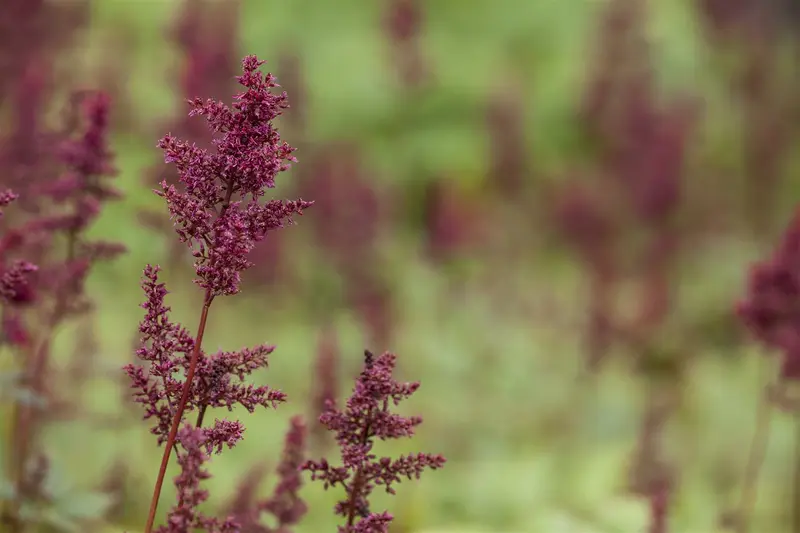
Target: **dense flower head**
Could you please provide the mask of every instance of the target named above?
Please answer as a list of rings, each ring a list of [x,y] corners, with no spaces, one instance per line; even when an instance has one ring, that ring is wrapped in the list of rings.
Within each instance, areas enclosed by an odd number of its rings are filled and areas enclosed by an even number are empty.
[[[335,513],[346,518],[346,525],[339,528],[340,533],[368,532],[372,533],[388,531],[388,525],[392,518],[389,513],[371,513],[368,498],[376,486],[383,486],[387,493],[395,494],[393,485],[401,481],[401,477],[418,478],[425,468],[437,469],[442,467],[446,461],[443,456],[423,453],[412,454],[394,459],[387,457],[378,458],[372,451],[375,439],[385,440],[413,436],[414,430],[423,420],[419,416],[405,417],[391,412],[390,407],[411,396],[420,387],[418,382],[403,383],[395,381],[392,375],[396,362],[396,355],[387,352],[377,358],[367,350],[364,367],[344,409],[330,409],[320,416],[319,421],[335,435],[341,451],[342,466],[334,467],[325,460],[306,462],[302,468],[312,473],[312,480],[322,480],[325,488],[341,486],[345,489],[346,497],[335,505]]]
[[[4,260],[2,265],[0,265],[0,299],[5,304],[18,304],[25,303],[30,300],[32,294],[29,287],[29,275],[39,269],[36,266],[28,261],[18,259],[8,262]],[[18,195],[9,190],[0,193],[0,208],[6,207],[18,198]],[[4,246],[0,242],[0,258],[4,255]],[[2,210],[0,210],[0,216],[2,216]]]
[[[145,268],[142,286],[147,299],[141,306],[147,311],[139,326],[141,344],[135,355],[148,366],[127,364],[125,370],[131,380],[131,387],[135,390],[134,401],[143,405],[145,409],[144,419],[156,419],[151,432],[158,436],[159,445],[166,441],[174,414],[174,410],[178,404],[184,382],[181,377],[187,375],[195,340],[182,325],[172,322],[169,318],[170,308],[165,305],[165,298],[168,292],[164,284],[158,281],[159,267],[149,265]],[[241,405],[251,412],[257,407],[272,407],[286,399],[284,393],[266,386],[257,386],[243,382],[246,376],[268,364],[268,357],[275,347],[266,344],[233,352],[220,351],[210,355],[201,351],[185,412],[224,407],[231,411],[234,405]],[[220,451],[224,445],[231,446],[239,439],[244,429],[240,422],[216,421],[212,428],[208,428],[205,443],[209,451]]]
[[[780,245],[770,257],[753,265],[750,271],[746,296],[737,306],[738,314],[756,338],[769,347],[779,350],[782,354],[782,374],[785,379],[800,379],[800,211],[798,211],[787,230]]]
[[[157,194],[165,198],[180,239],[192,249],[197,277],[195,281],[213,295],[234,294],[239,291],[240,273],[252,265],[248,258],[256,243],[264,239],[267,233],[290,223],[292,215],[299,214],[313,203],[300,200],[259,202],[267,188],[274,188],[276,174],[288,169],[294,149],[280,139],[278,132],[271,123],[288,106],[286,93],[272,94],[271,89],[278,86],[270,73],[265,77],[258,69],[264,63],[253,56],[248,56],[242,61],[244,73],[236,79],[246,90],[236,95],[232,108],[219,101],[195,99],[190,101],[192,108],[190,115],[204,115],[214,138],[215,154],[167,134],[159,143],[167,162],[175,164],[185,192],[163,181]]]

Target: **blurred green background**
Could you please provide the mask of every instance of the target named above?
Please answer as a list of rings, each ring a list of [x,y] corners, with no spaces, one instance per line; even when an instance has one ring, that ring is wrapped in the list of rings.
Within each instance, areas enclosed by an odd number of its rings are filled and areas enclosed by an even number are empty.
[[[626,484],[650,382],[637,376],[624,357],[612,358],[590,384],[576,380],[583,363],[582,327],[587,303],[587,272],[555,235],[548,203],[550,187],[591,165],[577,112],[595,59],[596,35],[607,2],[596,0],[425,0],[417,45],[427,77],[420,85],[402,79],[385,22],[388,2],[372,0],[249,0],[238,3],[221,0],[206,5],[238,12],[240,27],[235,56],[258,54],[281,82],[290,76],[287,57],[298,60],[302,74],[302,127],[285,117],[284,139],[299,147],[297,164],[279,179],[276,197],[295,197],[303,166],[319,146],[332,146],[334,160],[355,146],[368,183],[389,195],[379,210],[392,221],[372,244],[369,268],[390,288],[392,333],[389,348],[399,356],[399,377],[423,383],[403,410],[425,416],[416,438],[384,447],[392,452],[429,451],[449,457],[445,468],[399,486],[397,497],[376,496],[374,506],[397,515],[393,531],[643,532],[649,522],[649,502],[631,494]],[[130,252],[112,264],[97,266],[89,285],[98,307],[87,320],[59,332],[58,364],[65,372],[86,347],[73,348],[82,331],[93,329],[99,343],[90,360],[95,374],[76,391],[67,383],[55,385],[63,395],[79,394],[87,406],[85,416],[50,424],[45,442],[68,487],[98,487],[118,463],[127,465],[122,508],[108,530],[141,528],[161,455],[136,411],[122,407],[121,365],[131,360],[131,347],[141,315],[139,277],[145,263],[164,263],[174,317],[194,330],[202,294],[192,283],[188,252],[176,260],[167,237],[140,222],[142,210],[166,213],[145,178],[163,159],[155,143],[185,111],[181,89],[185,58],[170,31],[182,10],[182,1],[99,0],[92,3],[90,24],[68,59],[71,83],[110,88],[120,106],[112,141],[126,199],[106,208],[93,234],[126,244]],[[796,196],[797,156],[791,155],[774,209],[776,226],[756,237],[736,222],[743,178],[737,144],[743,127],[723,74],[728,58],[709,44],[693,0],[650,1],[647,31],[660,87],[665,94],[690,93],[703,102],[702,134],[690,152],[686,187],[734,221],[683,255],[673,274],[675,309],[659,340],[669,349],[673,338],[691,332],[695,354],[684,373],[681,401],[664,432],[665,453],[679,472],[669,531],[692,533],[720,531],[720,514],[736,503],[760,394],[774,363],[739,338],[731,309],[743,293],[747,264],[769,249]],[[267,342],[278,345],[268,370],[255,379],[287,392],[290,401],[273,412],[238,413],[248,427],[243,443],[214,459],[209,487],[214,504],[224,505],[256,462],[274,467],[290,415],[307,414],[314,387],[314,363],[324,329],[334,329],[342,359],[342,394],[347,393],[365,347],[374,344],[360,316],[344,302],[341,271],[316,245],[312,230],[317,206],[280,234],[283,260],[293,279],[262,284],[249,277],[242,294],[214,302],[204,347],[232,349]],[[425,255],[419,214],[423,188],[434,179],[446,179],[463,197],[465,214],[483,238],[478,250],[436,263]],[[492,144],[486,125],[487,102],[512,94],[524,127],[523,154],[529,169],[525,195],[509,199],[498,194],[490,176]],[[781,531],[793,504],[787,466],[794,462],[791,416],[774,416],[754,521],[757,531]],[[303,490],[311,508],[300,532],[334,530],[330,509],[337,496],[309,483]],[[334,210],[361,212],[358,198],[345,194]],[[213,16],[200,38],[215,41]],[[633,307],[635,295],[622,292],[621,308]],[[302,197],[316,200],[309,175]],[[162,498],[162,513],[172,501],[171,486]],[[269,494],[274,477],[267,477],[261,492]]]

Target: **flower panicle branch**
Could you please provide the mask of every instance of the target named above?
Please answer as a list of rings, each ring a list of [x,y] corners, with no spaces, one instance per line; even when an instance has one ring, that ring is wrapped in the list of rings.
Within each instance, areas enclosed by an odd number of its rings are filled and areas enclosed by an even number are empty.
[[[135,352],[142,364],[128,364],[124,368],[131,381],[135,402],[144,405],[145,419],[155,419],[151,432],[158,437],[159,445],[166,441],[174,414],[174,409],[180,398],[195,342],[187,329],[169,319],[170,308],[164,303],[168,292],[164,284],[158,280],[159,267],[148,265],[144,271],[142,286],[147,299],[142,305],[146,315],[140,323],[141,345]],[[237,404],[252,412],[258,407],[274,407],[285,400],[285,394],[267,386],[255,386],[244,381],[254,371],[268,366],[268,358],[275,346],[260,345],[233,352],[222,351],[212,354],[201,352],[182,423],[187,413],[221,406],[230,410]],[[217,448],[221,441],[211,440]]]
[[[395,485],[405,478],[418,478],[425,469],[440,469],[446,462],[444,456],[424,453],[412,454],[395,459],[377,456],[373,451],[375,440],[386,440],[413,436],[415,429],[423,420],[418,416],[406,417],[391,412],[391,408],[412,395],[419,387],[419,382],[401,383],[392,378],[397,356],[387,352],[376,358],[371,352],[366,351],[364,367],[344,408],[332,408],[319,416],[319,422],[335,434],[341,453],[342,466],[332,466],[326,459],[307,461],[301,468],[311,473],[312,480],[321,481],[326,489],[341,486],[345,492],[345,498],[336,503],[334,513],[345,518],[345,525],[339,527],[340,533],[367,533],[386,532],[393,517],[387,512],[375,513],[370,510],[369,497],[376,486],[382,486],[387,493],[395,495]]]

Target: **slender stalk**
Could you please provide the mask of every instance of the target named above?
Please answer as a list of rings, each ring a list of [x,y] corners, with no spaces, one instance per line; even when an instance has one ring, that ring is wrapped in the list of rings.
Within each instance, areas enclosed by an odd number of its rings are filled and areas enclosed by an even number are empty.
[[[200,406],[196,423],[196,427],[198,428],[202,427],[204,419],[204,417],[207,407],[205,404]]]
[[[765,457],[769,438],[769,430],[772,408],[768,395],[764,394],[760,399],[756,413],[755,429],[745,470],[743,485],[737,511],[736,528],[737,533],[747,533],[749,529],[749,522],[757,496],[757,487],[760,470]]]
[[[632,473],[632,484],[635,491],[645,496],[649,502],[650,510],[648,533],[666,533],[671,493],[671,475],[664,457],[663,444],[665,427],[676,409],[677,401],[672,383],[666,383],[651,376],[647,381],[647,393],[646,406],[640,426],[636,468]]]
[[[794,447],[793,487],[792,488],[793,493],[792,510],[792,533],[800,533],[800,414],[795,414],[794,417],[795,428]]]
[[[153,492],[149,513],[144,533],[152,533],[159,500],[170,456],[176,440],[177,434],[189,396],[198,361],[210,307],[214,297],[210,290],[207,290],[205,296],[196,338],[191,357],[189,369],[182,390],[180,402],[174,414],[171,427],[165,446],[155,486]]]
[[[351,530],[355,524],[358,509],[357,502],[363,488],[362,486],[365,480],[363,468],[359,467],[354,476],[349,495],[347,507],[348,511],[347,516],[347,531]],[[367,421],[361,436],[361,442],[362,446],[366,446],[371,436],[371,431],[370,422]],[[366,420],[372,420],[372,415]]]

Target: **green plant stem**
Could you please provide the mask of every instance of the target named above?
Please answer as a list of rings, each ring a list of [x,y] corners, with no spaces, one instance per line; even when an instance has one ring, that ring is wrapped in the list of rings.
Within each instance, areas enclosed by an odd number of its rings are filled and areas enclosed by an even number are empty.
[[[793,497],[792,506],[792,533],[800,533],[800,414],[794,414],[795,431],[794,440],[794,457],[792,497]]]
[[[768,395],[764,393],[759,402],[756,414],[755,428],[746,465],[743,484],[737,513],[736,528],[737,533],[747,533],[749,529],[749,524],[757,496],[757,488],[760,469],[765,457],[769,438],[769,430],[772,408]]]

